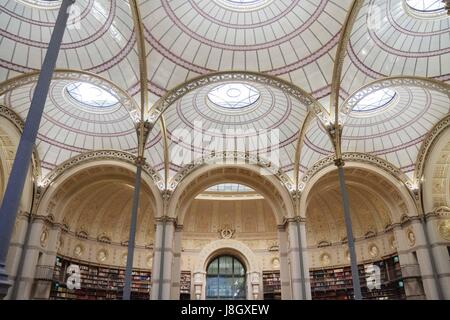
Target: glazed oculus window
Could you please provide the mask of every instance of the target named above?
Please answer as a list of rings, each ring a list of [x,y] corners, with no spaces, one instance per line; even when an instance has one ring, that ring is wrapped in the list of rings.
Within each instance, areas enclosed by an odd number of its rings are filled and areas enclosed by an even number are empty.
[[[378,111],[382,110],[387,107],[392,103],[395,98],[397,94],[394,90],[390,89],[382,89],[369,94],[362,99],[353,109],[354,112],[363,113],[369,113]]]
[[[221,184],[211,187],[206,190],[208,192],[230,192],[234,193],[243,192],[253,192],[254,190],[246,186],[240,184],[226,183],[225,184]]]
[[[419,12],[426,13],[435,13],[441,11],[445,9],[445,3],[441,0],[406,0],[406,4],[412,9]]]
[[[208,94],[208,99],[213,103],[218,106],[223,108],[232,110],[245,108],[251,106],[259,100],[261,96],[260,92],[254,87],[244,83],[227,83],[214,88]]]
[[[77,102],[84,105],[91,107],[98,108],[105,108],[113,106],[119,103],[118,99],[111,92],[92,84],[84,82],[75,82],[68,85],[66,89],[69,96]]]

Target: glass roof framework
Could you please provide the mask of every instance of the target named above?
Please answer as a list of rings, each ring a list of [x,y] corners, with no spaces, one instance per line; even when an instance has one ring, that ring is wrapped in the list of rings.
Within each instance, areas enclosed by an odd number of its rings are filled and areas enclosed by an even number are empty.
[[[108,91],[95,85],[85,82],[76,82],[69,84],[66,88],[67,92],[73,100],[83,105],[94,108],[108,108],[116,105],[120,102],[114,95],[112,91]]]
[[[262,94],[254,87],[250,85],[242,83],[227,83],[214,88],[208,94],[208,99],[216,105],[226,109],[232,109],[230,110],[245,108],[251,106],[259,100]]]
[[[141,0],[139,4],[142,15],[148,60],[158,62],[149,73],[149,100],[152,105],[171,89],[193,79],[210,73],[236,70],[258,72],[286,80],[305,90],[325,105],[329,102],[336,47],[339,43],[340,33],[353,0],[262,1],[212,0],[186,1]],[[419,19],[420,15],[405,14],[406,0],[364,1],[352,29],[344,63],[341,85],[342,101],[365,85],[378,79],[400,75],[426,77],[445,82],[450,81],[447,61],[450,55],[449,18],[444,16],[437,19]],[[97,74],[114,84],[139,102],[139,61],[131,13],[127,1],[77,0],[81,15],[82,29],[67,28],[57,65],[59,70],[78,70]],[[46,106],[47,132],[41,132],[38,149],[46,173],[64,161],[90,150],[111,149],[135,153],[135,129],[123,109],[110,114],[105,110],[89,108],[90,113],[71,107],[62,83],[52,93]],[[349,145],[345,150],[374,153],[405,171],[410,171],[422,138],[448,111],[448,98],[431,90],[398,93],[399,107],[385,108],[371,104],[377,111],[374,121],[373,135],[366,123],[354,123],[353,135],[347,132],[348,139],[356,142],[358,132],[358,146]],[[213,106],[203,92],[196,101],[193,95],[180,102],[180,107],[172,106],[167,114],[167,128],[172,129],[198,118],[207,119],[208,128],[227,128],[242,125],[252,128],[268,127],[281,128],[282,153],[282,169],[290,175],[295,157],[297,132],[304,119],[300,106],[276,91],[269,95],[256,85],[261,94],[256,107],[231,110]],[[51,3],[56,1],[30,0],[0,0],[5,21],[0,51],[0,81],[4,82],[19,73],[31,72],[41,65],[58,10],[46,10],[30,3]],[[319,123],[315,119],[308,128],[301,155],[301,173],[333,151]],[[163,144],[160,131],[156,127],[146,148],[147,161],[162,175],[165,167]],[[10,101],[2,101],[25,118],[30,86],[25,86],[10,94]],[[367,9],[375,5],[380,8],[384,19],[380,29],[367,29]],[[371,136],[393,131],[404,123],[408,131],[391,140]],[[396,112],[402,110],[394,119],[401,123],[383,130],[382,124],[391,126],[390,119],[384,119],[386,113]],[[170,162],[168,180],[182,169]],[[423,117],[418,117],[421,109],[435,107]],[[410,132],[415,125],[419,126],[420,138]],[[371,118],[359,116],[357,121],[365,121]],[[170,110],[177,111],[183,118],[178,118]],[[353,115],[371,113],[354,111]],[[431,117],[428,124],[424,123],[426,117]],[[405,144],[408,148],[395,147]]]
[[[204,191],[209,192],[223,192],[238,193],[243,192],[247,193],[251,192],[255,192],[253,189],[244,185],[231,183],[227,183],[223,184],[219,184],[209,188]]]
[[[434,13],[445,10],[445,5],[444,1],[440,0],[406,0],[406,4],[412,9],[420,12],[427,13]]]

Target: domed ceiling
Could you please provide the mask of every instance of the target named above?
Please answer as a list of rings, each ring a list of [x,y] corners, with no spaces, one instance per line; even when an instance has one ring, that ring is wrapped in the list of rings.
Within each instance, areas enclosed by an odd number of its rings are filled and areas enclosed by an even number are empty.
[[[143,0],[140,4],[145,30],[145,37],[148,43],[149,72],[151,83],[150,91],[154,94],[153,100],[163,94],[167,88],[172,88],[194,77],[217,71],[237,70],[263,72],[292,82],[319,98],[329,94],[336,47],[338,43],[341,27],[345,20],[351,1],[347,0],[292,1],[280,0],[265,0],[246,2],[223,0],[177,0],[173,1]]]
[[[328,115],[333,81],[340,80],[339,115],[344,126],[342,152],[365,152],[387,160],[412,178],[419,150],[429,131],[449,113],[449,90],[442,87],[450,81],[450,18],[439,8],[421,8],[418,0],[370,0],[355,2],[348,0],[170,0],[138,0],[137,5],[142,20],[144,47],[140,52],[141,33],[134,31],[133,1],[77,0],[67,27],[57,63],[58,71],[52,83],[38,137],[37,147],[44,176],[68,159],[91,150],[118,150],[136,154],[138,146],[135,127],[141,116],[141,93],[140,62],[146,59],[149,100],[147,111],[170,92],[180,97],[171,101],[159,124],[153,130],[145,149],[146,162],[169,180],[189,161],[181,162],[176,157],[178,150],[193,151],[192,160],[221,149],[207,143],[199,147],[178,138],[179,129],[186,129],[190,135],[201,132],[209,143],[230,130],[238,130],[232,135],[236,145],[252,135],[238,131],[279,129],[279,146],[269,149],[280,153],[280,167],[293,179],[308,171],[316,162],[333,153],[333,146],[325,129]],[[57,15],[60,1],[24,0],[0,0],[0,103],[26,119],[33,92]],[[368,93],[384,87],[385,78],[397,76],[427,77],[437,82],[387,81],[391,89],[374,102]],[[344,48],[345,57],[335,60],[343,28],[351,8],[355,8],[355,20],[349,23],[349,41]],[[238,82],[226,77],[213,83],[204,80],[216,72],[232,74],[238,72],[266,77],[265,81],[253,81],[252,75]],[[98,96],[82,97],[77,92],[80,82],[99,87],[85,91]],[[333,79],[335,64],[343,62],[342,77]],[[268,148],[249,145],[251,151],[259,155]],[[287,82],[277,87],[270,83],[275,77]]]
[[[355,21],[351,34],[343,69],[341,89],[341,95],[346,98],[357,90],[363,85],[384,77],[403,75],[427,77],[446,82],[450,81],[450,28],[450,20],[444,9],[428,17],[425,13],[421,15],[416,14],[408,4],[416,6],[415,2],[429,3],[437,1],[371,0],[364,1]],[[441,2],[441,7],[445,5]]]

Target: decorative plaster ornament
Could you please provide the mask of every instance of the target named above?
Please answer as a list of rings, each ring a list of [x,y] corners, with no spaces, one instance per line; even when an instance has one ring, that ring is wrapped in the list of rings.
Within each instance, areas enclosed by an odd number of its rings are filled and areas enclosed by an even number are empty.
[[[445,220],[441,222],[440,222],[438,226],[439,233],[444,240],[450,241],[450,220]]]
[[[84,249],[82,245],[77,245],[74,250],[74,255],[77,257],[81,257],[83,255],[84,251]]]
[[[97,261],[100,262],[104,262],[106,261],[108,257],[108,253],[106,249],[103,249],[99,251],[97,255]]]
[[[41,247],[46,247],[48,242],[48,230],[44,229],[41,235],[40,240]]]
[[[371,244],[369,247],[369,253],[372,258],[375,258],[379,256],[379,251],[378,247],[374,244]]]
[[[322,254],[320,259],[322,266],[329,266],[331,263],[331,258],[329,254],[327,253],[323,253],[325,254]]]
[[[222,239],[231,239],[233,236],[235,232],[235,231],[228,227],[226,227],[220,230],[220,234]]]
[[[414,233],[410,228],[407,232],[407,237],[409,241],[410,245],[410,246],[414,246],[416,242],[416,238]]]

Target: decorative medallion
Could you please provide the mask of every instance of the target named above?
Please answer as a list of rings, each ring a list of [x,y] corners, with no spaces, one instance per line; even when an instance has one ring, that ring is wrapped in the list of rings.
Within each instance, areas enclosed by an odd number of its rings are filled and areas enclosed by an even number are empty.
[[[369,253],[372,258],[375,258],[379,256],[379,251],[378,247],[374,244],[371,244],[369,247]]]
[[[320,259],[322,266],[327,267],[325,266],[330,266],[331,264],[331,256],[327,253],[325,253],[321,255]]]
[[[127,264],[127,257],[128,259],[127,253],[126,253],[122,255],[121,261],[122,265],[126,266]]]
[[[448,241],[450,241],[450,220],[443,220],[445,221],[441,221],[438,226],[439,233],[442,238]]]
[[[236,231],[228,227],[225,227],[219,231],[222,239],[231,239],[233,236],[235,232]]]
[[[77,245],[74,250],[74,256],[77,257],[81,257],[83,255],[84,251],[84,247],[80,244],[81,245]]]
[[[47,228],[46,230],[45,228],[42,232],[40,239],[41,248],[42,246],[44,249],[47,245],[48,241],[48,236],[49,236]]]
[[[102,263],[106,261],[108,257],[108,253],[106,249],[100,249],[102,250],[98,251],[97,256],[97,261]]]
[[[416,238],[414,232],[410,229],[408,229],[406,233],[407,235],[408,240],[411,247],[415,245],[416,242]]]

